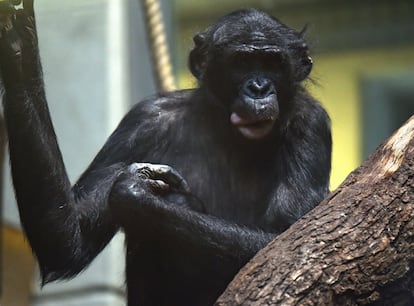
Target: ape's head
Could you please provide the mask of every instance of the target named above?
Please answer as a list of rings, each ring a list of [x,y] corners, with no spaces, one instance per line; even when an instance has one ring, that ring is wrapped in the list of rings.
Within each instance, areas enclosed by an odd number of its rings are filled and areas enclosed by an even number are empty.
[[[269,15],[265,13],[251,9],[238,11],[221,18],[217,23],[194,37],[195,46],[189,57],[190,70],[198,80],[201,86],[207,89],[228,109],[230,122],[246,139],[259,140],[265,138],[271,131],[275,123],[289,107],[298,84],[308,76],[312,68],[312,60],[309,55],[308,48],[302,34],[288,27]]]

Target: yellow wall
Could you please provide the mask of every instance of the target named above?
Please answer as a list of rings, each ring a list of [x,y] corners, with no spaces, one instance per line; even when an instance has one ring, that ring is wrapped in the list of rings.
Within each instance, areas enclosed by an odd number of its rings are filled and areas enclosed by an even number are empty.
[[[3,226],[0,230],[3,240],[2,267],[2,277],[1,281],[2,289],[2,295],[0,300],[0,304],[4,306],[27,306],[30,304],[31,288],[35,267],[35,261],[27,241],[23,234],[17,230],[7,226]]]
[[[330,54],[323,54],[314,58],[315,66],[312,76],[319,84],[308,86],[313,95],[323,103],[331,117],[333,138],[334,143],[331,185],[332,189],[337,187],[349,173],[361,163],[361,148],[360,95],[359,82],[362,75],[384,75],[410,71],[414,71],[414,47],[396,49],[372,50]]]

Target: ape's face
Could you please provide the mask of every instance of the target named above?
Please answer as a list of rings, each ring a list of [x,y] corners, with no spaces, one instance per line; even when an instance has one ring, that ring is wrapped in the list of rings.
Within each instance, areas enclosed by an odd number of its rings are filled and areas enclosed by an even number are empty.
[[[311,70],[312,62],[308,54],[308,49],[301,35],[266,14],[258,12],[254,15],[241,11],[227,17],[225,21],[220,21],[213,27],[197,35],[194,39],[196,45],[190,55],[190,67],[192,72],[200,81],[201,85],[208,89],[228,109],[230,122],[241,135],[250,140],[261,140],[270,134],[275,123],[283,113],[284,106],[293,101],[288,101],[293,95],[295,84],[305,79]]]
[[[283,83],[283,69],[282,60],[279,52],[275,50],[263,50],[245,51],[240,50],[228,56],[228,57],[222,65],[223,71],[219,72],[216,80],[212,81],[211,86],[213,91],[224,103],[228,103],[231,123],[241,135],[248,139],[255,140],[259,140],[264,138],[270,133],[275,122],[278,118],[280,110],[279,103],[281,92],[280,88]]]

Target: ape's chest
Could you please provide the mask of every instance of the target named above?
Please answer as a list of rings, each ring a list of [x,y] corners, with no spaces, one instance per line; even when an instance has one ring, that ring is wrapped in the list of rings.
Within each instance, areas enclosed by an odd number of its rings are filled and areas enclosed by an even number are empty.
[[[268,161],[249,156],[236,150],[214,148],[201,144],[190,143],[184,146],[176,147],[171,146],[160,156],[151,162],[167,164],[176,169],[187,181],[191,189],[191,193],[201,201],[206,213],[244,224],[257,224],[267,209],[271,191],[277,183],[272,166]]]

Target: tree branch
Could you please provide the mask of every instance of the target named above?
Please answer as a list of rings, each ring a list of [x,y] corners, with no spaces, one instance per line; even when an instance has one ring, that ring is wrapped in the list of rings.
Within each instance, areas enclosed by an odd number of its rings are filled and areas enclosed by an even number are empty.
[[[381,146],[377,149],[363,165],[349,175],[339,188],[332,192],[323,202],[258,253],[239,273],[216,303],[218,306],[239,305],[363,305],[375,302],[379,305],[395,305],[390,300],[398,298],[400,305],[411,305],[414,291],[412,272],[408,273],[414,254],[414,116]]]

